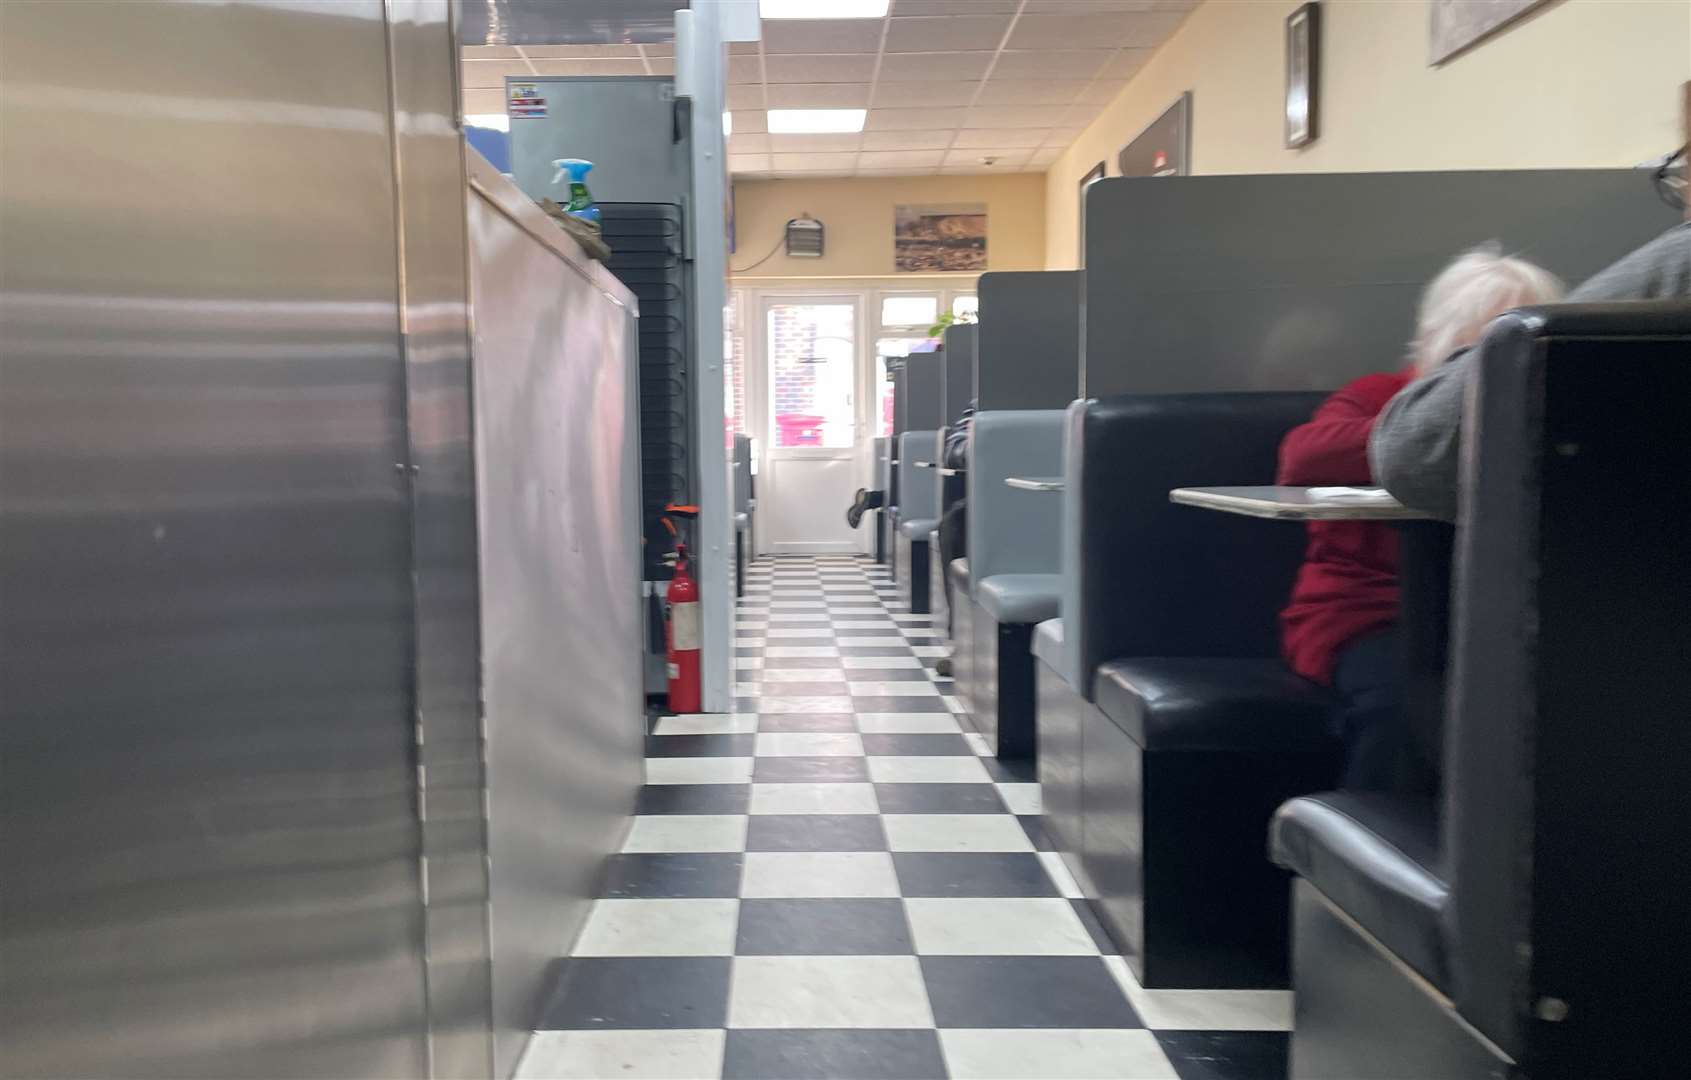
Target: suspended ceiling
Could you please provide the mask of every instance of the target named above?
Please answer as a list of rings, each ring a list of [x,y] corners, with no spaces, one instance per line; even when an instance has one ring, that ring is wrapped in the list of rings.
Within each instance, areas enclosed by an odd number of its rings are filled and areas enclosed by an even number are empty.
[[[728,98],[732,119],[730,169],[737,177],[903,176],[1044,171],[1176,29],[1198,0],[896,0],[885,18],[838,20],[764,20],[762,42],[731,45]],[[576,43],[466,46],[464,65],[466,112],[502,112],[505,75],[671,74],[672,46],[656,42]],[[766,110],[785,108],[863,108],[868,110],[864,132],[844,135],[768,135]]]

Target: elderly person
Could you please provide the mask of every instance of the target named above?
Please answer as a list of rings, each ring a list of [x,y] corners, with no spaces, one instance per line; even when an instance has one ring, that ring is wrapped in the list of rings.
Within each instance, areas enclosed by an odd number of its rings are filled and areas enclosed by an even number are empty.
[[[1418,761],[1402,709],[1401,655],[1395,630],[1399,601],[1396,533],[1381,521],[1310,522],[1305,559],[1281,619],[1283,655],[1296,673],[1335,690],[1334,728],[1347,753],[1343,786],[1353,790],[1430,790],[1434,773],[1429,763]],[[1365,449],[1381,408],[1408,385],[1435,377],[1446,358],[1477,341],[1492,318],[1516,306],[1555,301],[1563,285],[1549,272],[1488,245],[1460,255],[1429,284],[1422,296],[1407,369],[1358,378],[1327,399],[1308,422],[1287,434],[1280,450],[1278,483],[1293,485],[1369,485],[1373,480]]]
[[[1410,383],[1388,403],[1373,426],[1368,453],[1373,472],[1379,483],[1404,503],[1453,521],[1456,516],[1460,429],[1465,388],[1477,360],[1472,352],[1462,351],[1426,377]],[[1691,297],[1691,226],[1690,222],[1675,227],[1596,275],[1567,295],[1567,302],[1601,302]],[[1453,348],[1474,344],[1472,340],[1452,343]]]

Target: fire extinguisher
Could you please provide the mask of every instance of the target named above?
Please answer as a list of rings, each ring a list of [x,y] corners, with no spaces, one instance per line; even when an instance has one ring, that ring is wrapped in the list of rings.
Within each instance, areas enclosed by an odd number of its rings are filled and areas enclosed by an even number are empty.
[[[669,708],[675,714],[698,713],[701,707],[701,623],[698,587],[690,572],[687,547],[669,520],[665,517],[664,524],[676,538],[674,552],[670,559],[673,567],[673,575],[666,593],[666,619],[665,623]],[[696,515],[696,508],[671,506],[667,509],[678,516],[689,517]]]

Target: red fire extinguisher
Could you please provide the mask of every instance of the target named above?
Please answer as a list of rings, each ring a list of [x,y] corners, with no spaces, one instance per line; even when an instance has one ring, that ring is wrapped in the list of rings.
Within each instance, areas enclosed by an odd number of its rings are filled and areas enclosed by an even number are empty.
[[[698,713],[701,707],[701,623],[698,587],[691,575],[686,544],[677,536],[673,561],[674,571],[666,593],[666,649],[669,707],[674,714]],[[669,507],[671,512],[687,516],[697,513],[695,508]],[[665,518],[665,523],[674,534],[674,526]]]

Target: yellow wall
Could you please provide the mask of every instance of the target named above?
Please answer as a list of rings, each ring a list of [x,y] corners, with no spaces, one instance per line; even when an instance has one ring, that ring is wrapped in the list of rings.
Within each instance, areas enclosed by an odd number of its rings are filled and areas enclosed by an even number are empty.
[[[1187,89],[1194,93],[1192,172],[1202,174],[1630,166],[1682,144],[1679,86],[1691,77],[1691,0],[1560,0],[1436,68],[1427,67],[1428,0],[1325,0],[1319,140],[1301,151],[1283,148],[1284,20],[1300,0],[1206,0],[1047,173],[1046,265],[1050,268],[1073,268],[1077,249],[1077,183],[1101,159],[1115,176],[1115,153]]]
[[[825,225],[825,255],[821,258],[788,258],[782,250],[746,274],[734,274],[737,283],[755,278],[865,278],[894,275],[893,250],[894,207],[899,204],[986,203],[988,208],[988,270],[1043,269],[1046,255],[1045,178],[1038,174],[744,181],[734,183],[737,251],[730,259],[731,268],[750,267],[782,242],[786,222],[806,211]],[[897,275],[915,281],[930,275]],[[940,277],[974,278],[974,273]]]

